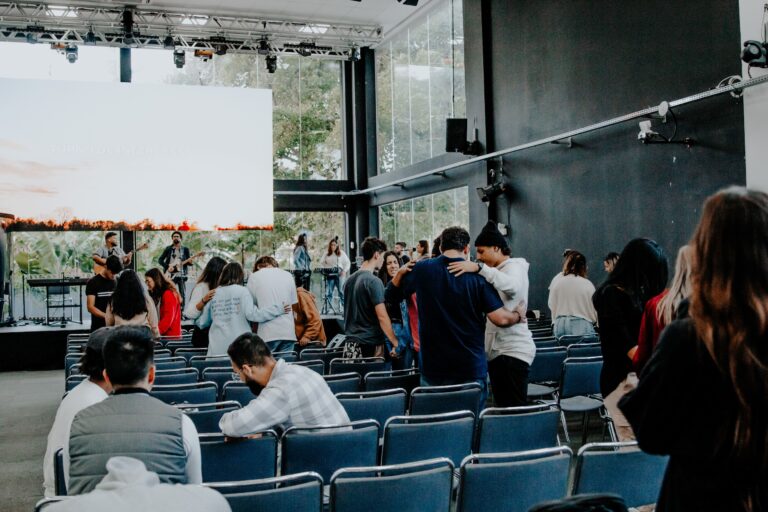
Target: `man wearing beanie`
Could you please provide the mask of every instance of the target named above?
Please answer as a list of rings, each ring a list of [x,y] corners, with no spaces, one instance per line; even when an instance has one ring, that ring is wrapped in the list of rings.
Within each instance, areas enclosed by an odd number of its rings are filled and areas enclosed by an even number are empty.
[[[527,323],[519,323],[506,327],[500,327],[490,321],[486,322],[485,340],[485,349],[488,361],[488,369],[496,407],[508,407],[525,405],[527,401],[528,372],[536,351],[532,336]],[[529,263],[523,258],[510,258],[511,252],[507,241],[499,231],[495,222],[489,221],[475,240],[477,255],[477,262],[465,261],[452,262],[448,268],[456,277],[466,273],[478,273],[488,281],[499,293],[506,308],[513,309],[521,303],[527,304],[529,283],[528,278]]]

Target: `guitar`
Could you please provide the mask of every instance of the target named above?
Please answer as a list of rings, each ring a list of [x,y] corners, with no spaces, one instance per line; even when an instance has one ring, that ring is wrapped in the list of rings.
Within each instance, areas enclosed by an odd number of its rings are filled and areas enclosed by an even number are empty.
[[[166,274],[168,277],[172,277],[183,269],[187,265],[196,259],[205,255],[205,251],[201,251],[187,259],[182,261],[178,257],[171,260],[167,269]]]
[[[131,251],[126,254],[126,256],[131,256],[136,252],[149,248],[149,243],[145,241],[145,243]],[[95,274],[99,274],[106,268],[102,265],[94,262],[93,270]]]

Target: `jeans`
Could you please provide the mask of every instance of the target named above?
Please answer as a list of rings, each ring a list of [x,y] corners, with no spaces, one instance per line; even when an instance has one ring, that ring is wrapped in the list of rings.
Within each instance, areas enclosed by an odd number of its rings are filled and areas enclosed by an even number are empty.
[[[273,354],[279,352],[294,351],[297,342],[293,340],[273,340],[264,342]]]
[[[427,378],[422,374],[420,378],[420,385],[424,387],[452,385],[471,383],[478,383],[481,387],[481,391],[480,410],[484,409],[487,401],[488,395],[487,376],[480,379],[465,379],[459,378],[437,377]]]
[[[586,335],[595,334],[594,326],[591,321],[580,317],[563,315],[555,318],[554,321],[553,333],[558,338],[564,335]]]
[[[337,274],[336,276],[328,276],[326,279],[326,298],[329,304],[332,302],[334,289],[338,290],[339,302],[342,307],[344,306],[344,300],[343,289],[340,283],[340,278]]]
[[[413,366],[414,356],[413,342],[408,324],[392,322],[392,326],[393,330],[398,340],[398,348],[397,352],[399,356],[397,359],[392,359],[392,370],[410,369]],[[392,347],[387,339],[387,350],[391,351]]]

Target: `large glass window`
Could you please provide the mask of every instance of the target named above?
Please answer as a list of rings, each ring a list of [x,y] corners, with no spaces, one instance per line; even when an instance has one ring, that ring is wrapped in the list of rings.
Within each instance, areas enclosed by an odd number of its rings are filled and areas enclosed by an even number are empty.
[[[133,83],[159,83],[232,87],[269,88],[273,94],[273,130],[274,178],[280,179],[343,180],[342,148],[341,62],[293,56],[280,56],[275,74],[267,73],[264,56],[247,54],[230,54],[215,57],[206,63],[187,52],[185,67],[179,69],[175,68],[171,52],[151,49],[139,49],[132,52]],[[209,127],[209,129],[226,129],[226,127]]]
[[[434,239],[447,227],[454,226],[469,228],[468,187],[461,187],[455,189],[384,205],[379,208],[379,222],[380,236],[391,248],[397,242],[405,242],[408,247],[414,247],[419,240],[428,240],[430,248]]]
[[[51,49],[48,43],[31,44],[12,42],[0,42],[0,76],[6,78],[29,79],[42,79],[100,82],[116,82],[120,81],[119,49],[115,48],[88,46],[78,46],[78,60],[73,63],[69,63],[62,51]],[[61,101],[67,101],[66,97]]]
[[[445,153],[445,119],[449,117],[465,117],[464,58],[462,4],[461,0],[441,0],[436,8],[378,47],[375,52],[376,68],[377,134],[378,169],[380,173],[392,171]]]

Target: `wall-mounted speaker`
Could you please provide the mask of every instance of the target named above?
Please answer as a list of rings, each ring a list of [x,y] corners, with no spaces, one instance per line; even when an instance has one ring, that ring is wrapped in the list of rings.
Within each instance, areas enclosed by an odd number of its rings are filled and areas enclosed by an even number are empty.
[[[464,152],[467,148],[467,119],[463,118],[446,118],[446,152]]]

